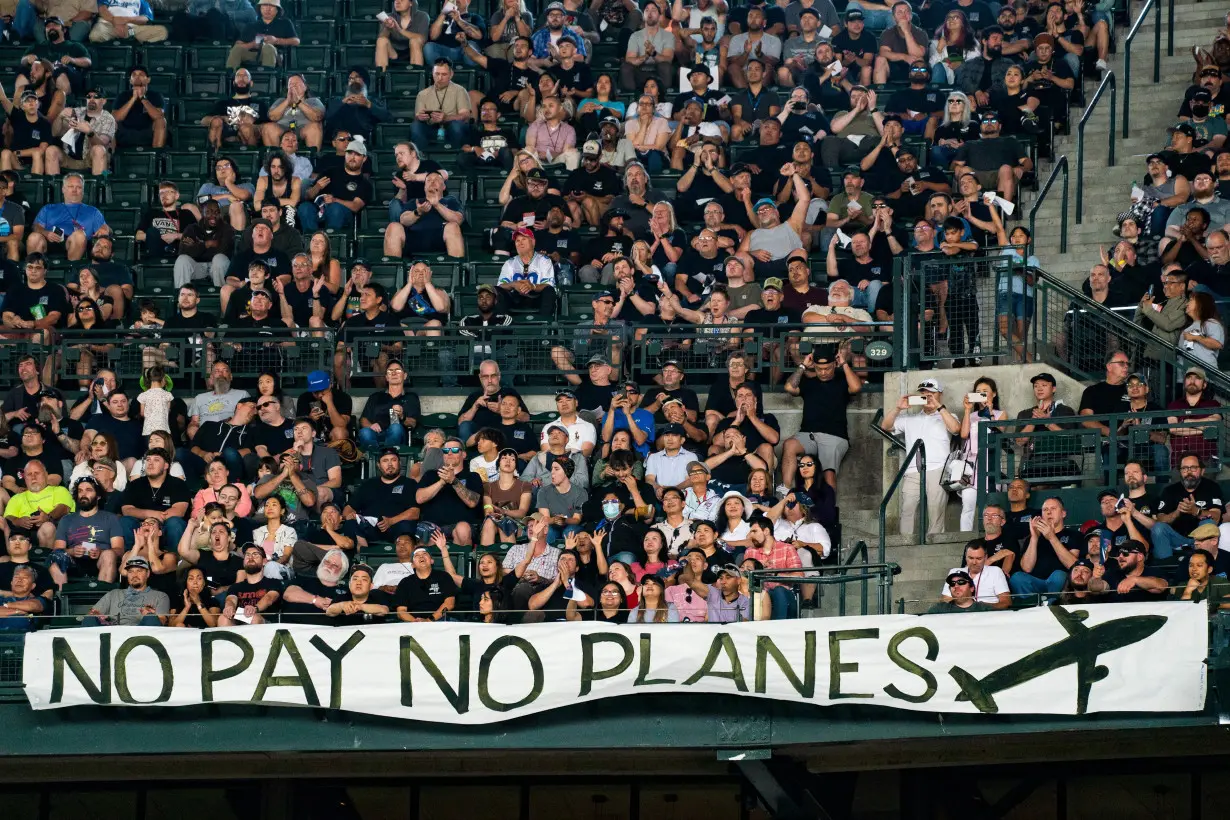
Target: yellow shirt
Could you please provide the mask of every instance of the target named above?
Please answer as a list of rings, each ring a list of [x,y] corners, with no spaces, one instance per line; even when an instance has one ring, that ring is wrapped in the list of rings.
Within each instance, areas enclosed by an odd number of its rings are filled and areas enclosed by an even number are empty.
[[[40,511],[49,513],[56,507],[60,505],[66,506],[70,512],[75,511],[75,504],[71,496],[65,487],[57,485],[49,485],[36,494],[28,490],[12,497],[6,506],[4,512],[5,517],[19,518],[28,516]]]

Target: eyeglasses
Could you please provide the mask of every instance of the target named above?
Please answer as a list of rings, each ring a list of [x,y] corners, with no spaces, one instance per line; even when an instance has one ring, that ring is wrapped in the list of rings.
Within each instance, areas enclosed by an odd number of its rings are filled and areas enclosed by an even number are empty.
[[[346,142],[350,140],[349,136],[336,135],[333,139],[334,142],[343,141],[341,142]]]
[[[386,375],[398,374],[406,372],[400,368],[391,368],[386,370]]]
[[[86,95],[85,100],[102,99],[99,95],[90,93]]]
[[[442,447],[442,453],[447,454],[457,454],[462,452],[462,448],[458,447]]]
[[[815,467],[815,461],[801,461],[797,463],[800,468],[807,467]]]
[[[1110,362],[1111,365],[1127,367],[1131,363],[1127,360],[1114,360]]]
[[[959,578],[954,580],[950,582],[950,587],[968,586],[972,585],[968,580]]]
[[[277,402],[270,401],[257,405],[258,410],[263,410],[275,406]]]

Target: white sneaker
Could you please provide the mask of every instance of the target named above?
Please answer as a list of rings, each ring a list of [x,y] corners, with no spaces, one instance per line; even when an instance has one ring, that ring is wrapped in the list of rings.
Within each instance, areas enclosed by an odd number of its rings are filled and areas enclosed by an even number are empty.
[[[779,499],[783,499],[789,494],[791,490],[787,486],[783,484],[779,484],[776,488],[775,493]]]
[[[1100,71],[1106,72],[1105,71],[1109,70],[1109,66],[1107,62],[1103,59],[1099,59],[1096,63],[1096,68]]]

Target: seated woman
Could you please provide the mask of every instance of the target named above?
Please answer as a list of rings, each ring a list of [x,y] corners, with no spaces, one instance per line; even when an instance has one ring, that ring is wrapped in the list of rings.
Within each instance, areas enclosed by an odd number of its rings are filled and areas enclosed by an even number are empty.
[[[221,609],[215,605],[215,598],[207,590],[205,572],[199,566],[191,566],[186,573],[182,594],[177,598],[172,596],[171,605],[171,616],[166,624],[171,627],[204,629],[216,627]]]
[[[628,623],[681,623],[681,615],[676,607],[665,599],[666,584],[656,575],[646,575],[642,581],[639,592],[639,601],[636,607],[629,612]],[[602,603],[600,594],[599,605]]]

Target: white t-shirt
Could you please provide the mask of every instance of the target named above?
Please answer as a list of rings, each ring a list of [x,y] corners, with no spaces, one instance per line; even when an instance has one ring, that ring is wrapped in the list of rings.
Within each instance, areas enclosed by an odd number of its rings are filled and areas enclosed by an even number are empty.
[[[1010,593],[1010,588],[1006,576],[998,566],[985,565],[981,573],[972,576],[975,588],[975,597],[977,601],[992,604],[997,603],[999,593]],[[949,585],[945,583],[941,592],[942,596],[951,596]],[[945,575],[950,575],[954,572],[966,569],[962,567],[954,567]]]
[[[372,583],[373,587],[397,586],[404,579],[415,572],[411,563],[405,563],[390,563],[384,564],[377,568]]]
[[[666,487],[677,486],[687,479],[687,465],[693,461],[698,460],[696,455],[687,449],[682,449],[674,456],[670,456],[664,451],[658,451],[649,455],[645,462],[645,476],[653,475],[657,486]]]
[[[212,391],[200,394],[194,398],[189,408],[189,416],[198,416],[201,423],[207,422],[226,421],[233,417],[235,409],[239,401],[249,395],[246,390],[232,388],[226,394],[218,395]]]
[[[919,412],[905,412],[898,415],[893,426],[893,432],[904,435],[907,453],[912,447],[920,437],[924,442],[927,472],[942,469],[950,453],[951,443],[951,435],[945,425],[940,412],[929,413]],[[906,469],[906,473],[917,472],[917,466],[913,458]]]
[[[544,284],[554,287],[555,283],[555,271],[554,266],[550,259],[540,253],[535,253],[528,265],[523,262],[519,256],[514,256],[506,261],[503,265],[497,281],[497,285],[521,281],[527,281],[532,285]]]
[[[540,439],[541,449],[547,449],[547,432],[554,427],[565,429],[570,436],[566,448],[569,452],[583,454],[583,444],[597,445],[597,434],[595,426],[588,421],[578,416],[570,425],[558,419],[544,426]]]
[[[782,517],[774,524],[774,536],[776,540],[788,543],[799,541],[809,544],[821,544],[823,548],[822,557],[827,558],[831,551],[831,539],[826,529],[820,523],[803,521],[791,523]]]

